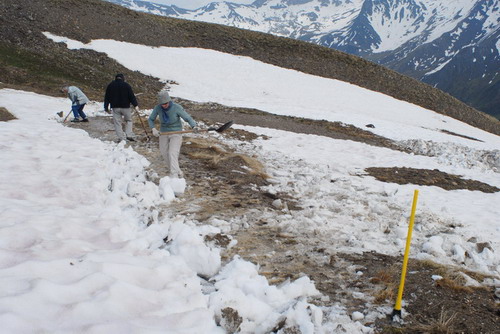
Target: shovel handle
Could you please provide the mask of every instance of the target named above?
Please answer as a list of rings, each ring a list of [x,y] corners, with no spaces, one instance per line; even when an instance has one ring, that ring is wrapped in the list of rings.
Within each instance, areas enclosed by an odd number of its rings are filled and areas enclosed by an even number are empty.
[[[69,111],[65,118],[64,118],[63,122],[64,124],[70,115],[72,111]]]
[[[222,132],[232,126],[233,122],[234,121],[229,121],[218,128],[212,127],[208,128],[208,129],[199,130],[196,132],[201,132],[213,131]],[[182,131],[177,131],[165,132],[161,132],[160,135],[170,135],[175,134],[190,133],[195,132],[197,131],[193,130],[184,130]]]
[[[196,131],[194,130],[185,130],[181,131],[176,131],[164,132],[160,132],[160,135],[170,135],[177,134],[192,133]],[[208,128],[210,129],[201,129],[196,132],[205,132],[210,131],[215,129]]]

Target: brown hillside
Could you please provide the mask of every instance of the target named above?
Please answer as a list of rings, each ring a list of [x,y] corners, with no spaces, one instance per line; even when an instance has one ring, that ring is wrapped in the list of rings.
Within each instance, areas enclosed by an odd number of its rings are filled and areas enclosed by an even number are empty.
[[[99,38],[106,38],[155,46],[174,46],[207,48],[229,53],[248,56],[271,64],[325,77],[339,79],[413,103],[460,120],[493,133],[500,134],[500,121],[470,107],[441,91],[418,81],[357,57],[323,47],[291,39],[218,25],[174,19],[136,12],[99,0],[48,0],[42,1],[20,0],[4,0],[0,6],[1,38],[0,82],[11,85],[29,86],[34,90],[54,94],[55,87],[68,80],[86,89],[93,98],[99,98],[103,88],[117,71],[126,72],[129,81],[146,93],[141,100],[147,104],[161,87],[161,83],[153,78],[128,71],[102,54],[90,51],[70,51],[46,39],[40,32],[47,31],[85,42]]]

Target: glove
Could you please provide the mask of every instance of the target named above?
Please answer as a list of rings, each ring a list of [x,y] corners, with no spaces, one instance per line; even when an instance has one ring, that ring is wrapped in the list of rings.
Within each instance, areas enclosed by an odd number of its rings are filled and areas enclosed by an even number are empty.
[[[137,106],[135,106],[135,110],[138,114],[139,112],[139,107]]]
[[[107,114],[111,114],[112,113],[110,109],[106,109],[105,111]]]
[[[152,132],[153,136],[158,137],[160,136],[160,132],[155,128],[152,128]]]

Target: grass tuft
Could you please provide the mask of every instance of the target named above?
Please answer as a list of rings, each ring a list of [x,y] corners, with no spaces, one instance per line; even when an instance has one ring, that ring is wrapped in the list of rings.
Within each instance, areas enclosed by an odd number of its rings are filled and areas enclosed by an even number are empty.
[[[442,309],[438,318],[434,319],[426,320],[417,322],[413,327],[418,333],[441,334],[450,334],[455,333],[453,327],[453,323],[457,315],[457,312],[449,313]]]
[[[398,286],[398,283],[396,279],[398,273],[397,268],[394,266],[387,270],[379,271],[375,276],[370,279],[370,283],[381,285],[384,286],[374,294],[374,298],[375,303],[380,304],[388,300],[393,302],[396,298]]]
[[[213,168],[217,168],[221,164],[230,162],[236,165],[244,166],[246,167],[245,171],[252,175],[256,175],[265,180],[270,177],[265,173],[263,165],[258,160],[247,155],[229,152],[217,145],[214,145],[211,141],[204,138],[189,138],[189,146],[198,150],[189,153],[189,156],[194,159],[206,160]]]
[[[456,278],[458,279],[444,278],[436,281],[436,286],[450,289],[456,292],[472,293],[473,289],[470,287],[464,286],[460,279]]]

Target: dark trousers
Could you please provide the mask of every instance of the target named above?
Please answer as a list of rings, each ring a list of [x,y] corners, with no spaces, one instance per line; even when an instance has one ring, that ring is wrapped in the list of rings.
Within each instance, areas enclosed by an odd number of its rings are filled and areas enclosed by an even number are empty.
[[[78,104],[76,105],[72,105],[72,109],[74,116],[75,119],[79,119],[81,115],[82,120],[83,119],[86,119],[87,117],[83,111],[85,104],[78,105]]]

